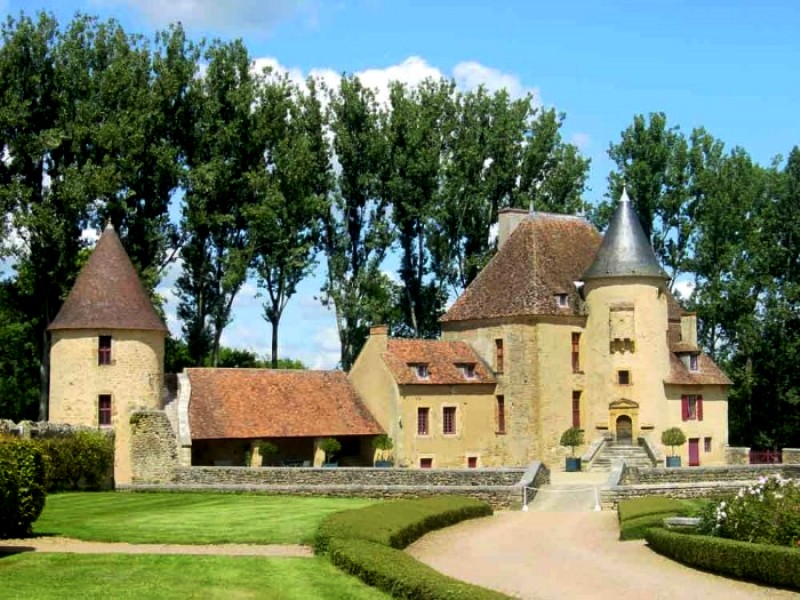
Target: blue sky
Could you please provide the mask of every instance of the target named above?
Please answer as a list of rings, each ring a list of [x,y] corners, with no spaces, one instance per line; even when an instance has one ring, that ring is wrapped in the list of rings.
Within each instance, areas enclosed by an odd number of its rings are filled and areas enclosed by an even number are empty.
[[[392,78],[414,83],[431,74],[455,77],[460,86],[508,87],[515,95],[533,91],[543,104],[566,112],[565,134],[593,160],[588,201],[602,199],[610,166],[605,151],[636,114],[662,110],[685,131],[701,124],[729,147],[740,145],[763,164],[800,142],[800,78],[796,77],[800,59],[800,8],[790,0],[677,0],[667,1],[633,0],[526,2],[343,0],[132,0],[40,1],[0,0],[0,7],[11,13],[44,9],[67,21],[77,11],[118,18],[129,31],[150,34],[171,21],[180,20],[193,37],[242,37],[255,59],[290,70],[297,78],[312,73],[334,82],[339,72],[362,73],[368,83],[382,88]],[[334,367],[339,354],[333,315],[316,302],[320,278],[306,281],[287,309],[281,336],[282,353],[317,367]],[[226,343],[265,352],[270,330],[260,316],[259,301],[249,283],[236,305],[236,318],[223,337]]]

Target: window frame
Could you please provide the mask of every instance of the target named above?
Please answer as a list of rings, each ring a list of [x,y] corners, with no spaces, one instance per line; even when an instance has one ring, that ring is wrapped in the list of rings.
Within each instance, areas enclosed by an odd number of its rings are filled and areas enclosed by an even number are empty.
[[[703,438],[704,450],[705,453],[709,453],[712,452],[712,436],[708,436]]]
[[[501,338],[495,338],[495,371],[498,373],[504,373],[504,340]]]
[[[506,411],[505,398],[503,394],[500,394],[495,397],[496,400],[495,405],[496,429],[496,434],[507,434],[506,425],[507,427],[506,418],[507,416]]]
[[[478,456],[467,456],[467,468],[472,469],[477,469],[478,467]]]
[[[410,366],[412,368],[415,375],[418,380],[426,380],[430,379],[430,371],[428,367],[428,363],[411,363]]]
[[[445,436],[454,436],[458,434],[457,419],[457,407],[453,405],[442,406],[442,434]]]
[[[422,469],[432,469],[433,467],[433,458],[431,457],[420,457],[419,460],[419,468]]]
[[[573,373],[582,373],[580,355],[580,347],[581,333],[572,331],[571,334],[571,353],[572,369]]]
[[[630,369],[618,369],[617,372],[617,384],[623,386],[628,386],[632,385],[632,378]],[[625,379],[625,381],[622,380]]]
[[[699,371],[699,358],[697,354],[690,354],[688,360],[688,371],[695,372]]]
[[[556,293],[555,296],[555,303],[558,308],[569,308],[569,295],[566,293]]]
[[[97,414],[98,426],[101,427],[108,427],[112,426],[113,408],[113,399],[111,394],[98,394]]]
[[[572,427],[581,429],[580,407],[581,402],[582,391],[578,390],[573,390],[572,395]]]
[[[476,363],[459,363],[458,367],[462,372],[462,374],[466,380],[472,380],[477,379]]]
[[[113,339],[111,335],[98,335],[98,366],[109,366],[113,364],[112,361],[113,357],[112,350]],[[107,341],[107,344],[103,343]]]
[[[419,406],[417,409],[417,437],[430,437],[431,433],[430,422],[430,407],[424,406]]]
[[[682,419],[684,422],[689,421],[703,421],[703,394],[683,394],[681,397],[681,407]]]

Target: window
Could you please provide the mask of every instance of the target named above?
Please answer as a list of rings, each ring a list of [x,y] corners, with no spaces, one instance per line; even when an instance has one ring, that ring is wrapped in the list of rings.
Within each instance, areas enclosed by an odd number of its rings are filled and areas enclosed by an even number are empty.
[[[497,373],[502,373],[504,369],[504,354],[503,339],[496,339],[495,342],[496,349],[495,362],[495,369]]]
[[[577,332],[573,332],[571,337],[572,363],[572,368],[574,373],[579,373],[581,369],[580,364],[580,353],[579,349],[580,341],[581,334]]]
[[[563,308],[568,307],[568,295],[564,293],[555,294],[556,304],[559,308]]]
[[[703,400],[702,395],[683,395],[681,399],[682,417],[682,421],[694,420],[703,421]]]
[[[572,391],[572,426],[576,428],[580,428],[580,405],[581,391]]]
[[[430,432],[429,425],[429,407],[418,407],[417,413],[417,435],[423,436],[427,436]]]
[[[689,355],[689,370],[692,371],[697,371],[699,367],[698,366],[698,355],[692,354],[693,355]]]
[[[98,365],[111,365],[111,346],[112,340],[111,336],[99,336],[98,347]]]
[[[456,433],[456,407],[444,407],[443,410],[442,430],[444,434],[452,435]]]
[[[502,434],[506,433],[506,413],[504,397],[503,395],[498,395],[496,398],[496,432]]]
[[[431,469],[432,467],[433,459],[431,458],[420,458],[420,468],[425,469]]]
[[[418,379],[429,379],[429,374],[428,365],[424,363],[419,363],[417,364],[412,364],[411,366],[415,373]]]
[[[467,464],[468,468],[473,469],[477,468],[477,466],[478,458],[474,456],[471,456],[467,458]]]
[[[476,379],[475,366],[477,366],[473,363],[465,363],[458,365],[465,379]]]
[[[103,426],[111,426],[111,395],[98,395],[98,425]]]
[[[630,385],[631,381],[630,375],[630,371],[626,370],[618,370],[618,385]]]
[[[704,451],[707,453],[712,451],[712,438],[710,437],[705,437],[704,440]]]

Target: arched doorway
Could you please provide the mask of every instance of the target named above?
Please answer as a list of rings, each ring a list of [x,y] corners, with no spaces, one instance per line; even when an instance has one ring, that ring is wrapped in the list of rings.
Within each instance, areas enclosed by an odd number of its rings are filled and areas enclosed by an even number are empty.
[[[622,415],[617,418],[615,430],[616,430],[616,439],[617,443],[631,445],[633,440],[632,431],[633,428],[632,423],[632,419],[627,415]]]

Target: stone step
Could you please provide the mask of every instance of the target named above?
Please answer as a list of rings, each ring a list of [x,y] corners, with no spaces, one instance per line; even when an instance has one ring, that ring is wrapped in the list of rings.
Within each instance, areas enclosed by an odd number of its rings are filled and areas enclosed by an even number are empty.
[[[623,462],[632,467],[636,467],[641,469],[652,468],[654,465],[650,458],[642,447],[638,446],[615,444],[612,443],[605,446],[592,464],[590,471],[595,472],[605,472],[610,471],[613,465]]]

